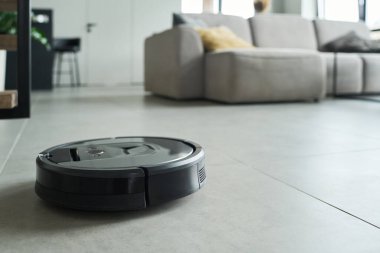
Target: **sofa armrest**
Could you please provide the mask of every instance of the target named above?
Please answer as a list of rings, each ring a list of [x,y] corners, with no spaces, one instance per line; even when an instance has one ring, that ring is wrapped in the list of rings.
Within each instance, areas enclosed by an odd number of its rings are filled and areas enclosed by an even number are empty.
[[[156,94],[170,97],[178,99],[202,98],[204,91],[203,63],[204,49],[200,38],[198,34],[193,28],[186,26],[178,26],[147,38],[145,41],[145,90],[150,91]]]

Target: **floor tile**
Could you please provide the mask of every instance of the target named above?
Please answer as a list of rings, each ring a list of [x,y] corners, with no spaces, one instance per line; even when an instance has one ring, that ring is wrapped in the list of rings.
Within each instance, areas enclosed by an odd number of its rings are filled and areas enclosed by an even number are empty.
[[[2,170],[4,163],[8,157],[15,143],[18,139],[19,135],[20,135],[26,120],[20,119],[22,120],[0,120],[0,174]]]
[[[329,203],[380,227],[380,195],[376,193],[380,192],[380,172],[379,168],[380,160],[380,149],[376,150],[319,156],[301,158],[285,160],[277,162],[269,162],[261,165],[257,164],[256,168],[276,178]]]

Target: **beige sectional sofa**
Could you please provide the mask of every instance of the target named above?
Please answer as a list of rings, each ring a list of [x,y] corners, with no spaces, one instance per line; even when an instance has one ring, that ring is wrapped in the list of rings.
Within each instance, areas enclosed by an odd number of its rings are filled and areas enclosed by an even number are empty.
[[[375,93],[380,92],[380,74],[377,70],[380,66],[380,54],[338,53],[335,59],[334,53],[326,52],[321,52],[325,44],[346,33],[353,30],[364,38],[369,38],[369,30],[364,24],[321,20],[310,21],[299,16],[278,14],[274,15],[258,15],[247,20],[240,17],[214,14],[184,14],[190,17],[200,19],[209,26],[225,26],[232,30],[235,34],[247,41],[252,43],[257,47],[250,49],[229,49],[208,53],[204,51],[200,37],[194,29],[186,25],[181,25],[147,38],[145,44],[145,89],[155,94],[177,99],[184,99],[205,98],[229,103],[309,100],[318,100],[334,92],[338,95],[347,94]],[[336,74],[336,88],[334,89],[334,74]],[[334,59],[337,63],[334,67]]]

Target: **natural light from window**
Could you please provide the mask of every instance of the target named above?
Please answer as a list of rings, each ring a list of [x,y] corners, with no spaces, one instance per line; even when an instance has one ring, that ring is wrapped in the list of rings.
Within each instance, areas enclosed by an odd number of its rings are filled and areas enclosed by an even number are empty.
[[[240,16],[245,18],[252,17],[254,13],[253,0],[223,0],[222,3],[222,13],[224,14]]]
[[[366,7],[366,22],[370,28],[380,28],[380,0],[367,0]]]
[[[359,21],[359,13],[358,0],[324,0],[324,18],[330,20],[350,21],[355,22]],[[378,1],[380,0],[376,0],[374,1]]]
[[[182,0],[181,3],[181,12],[186,13],[202,13],[203,9],[203,0]]]

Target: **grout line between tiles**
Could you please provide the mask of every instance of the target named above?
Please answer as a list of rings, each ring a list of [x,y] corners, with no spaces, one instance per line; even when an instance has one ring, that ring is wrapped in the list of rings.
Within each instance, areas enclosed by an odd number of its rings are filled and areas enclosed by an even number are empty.
[[[282,158],[274,161],[275,162],[281,162],[291,160],[307,158],[327,157],[330,156],[343,155],[347,154],[358,153],[374,151],[380,150],[380,147],[373,147],[375,148],[359,149],[355,150],[339,151],[327,153],[318,153],[306,155],[302,155],[289,157]]]
[[[286,182],[267,173],[263,171],[252,166],[248,165],[241,161],[235,158],[231,157],[232,159],[241,164],[245,166],[247,166],[268,177],[291,188],[312,198],[319,201],[344,213],[367,224],[374,227],[380,230],[380,226],[378,226],[366,220],[343,209],[317,197],[297,187]]]
[[[1,164],[0,169],[0,176],[4,170],[5,167],[16,146],[20,139],[25,129],[28,122],[28,119],[25,119],[23,123],[12,145],[6,157],[5,158],[4,162]]]
[[[30,118],[29,119],[25,119],[14,141],[4,161],[0,166],[0,175],[2,174],[4,170],[6,165],[12,154],[22,135],[28,123]],[[36,98],[34,102],[32,99],[31,106],[31,112],[32,114],[35,108],[35,105],[39,102],[41,98],[38,97],[38,94],[37,96],[37,100]],[[33,96],[33,93],[32,94]]]

